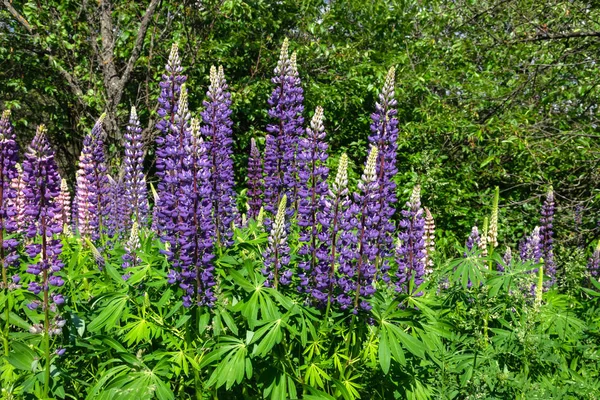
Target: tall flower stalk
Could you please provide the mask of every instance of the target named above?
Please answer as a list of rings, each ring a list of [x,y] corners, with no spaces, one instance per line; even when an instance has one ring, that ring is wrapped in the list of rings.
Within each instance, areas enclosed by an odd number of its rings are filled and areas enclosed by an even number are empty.
[[[213,216],[216,236],[215,241],[220,246],[232,244],[232,237],[233,233],[232,224],[237,217],[236,196],[234,188],[234,171],[232,155],[233,149],[231,110],[231,97],[222,67],[216,68],[212,66],[210,72],[210,84],[207,94],[208,100],[203,102],[205,109],[202,113],[203,124],[201,131],[206,139],[205,145],[210,158],[211,166],[210,180],[213,209]]]
[[[298,224],[300,229],[298,254],[302,257],[298,265],[301,270],[299,274],[300,282],[300,290],[312,293],[318,302],[323,302],[329,287],[329,264],[325,241],[321,235],[320,216],[324,209],[328,191],[327,178],[329,170],[326,165],[328,156],[323,121],[323,111],[322,107],[317,107],[305,137],[299,141],[297,161],[299,182],[298,201]]]
[[[425,234],[425,223],[424,212],[421,207],[420,196],[420,186],[416,185],[413,189],[410,199],[406,204],[406,209],[402,211],[403,218],[400,222],[399,244],[396,251],[396,258],[398,266],[396,288],[396,292],[411,294],[411,281],[416,289],[424,280],[426,256],[426,250],[424,238]]]
[[[141,260],[138,254],[141,246],[140,245],[139,230],[137,221],[133,221],[132,226],[130,232],[129,238],[125,244],[125,253],[122,257],[122,267],[126,270],[129,268],[134,268],[141,264]],[[130,272],[126,271],[126,272],[122,277],[124,280],[128,280],[131,276]]]
[[[260,152],[254,138],[251,138],[251,144],[250,155],[248,165],[248,188],[247,192],[248,198],[248,204],[247,217],[256,219],[262,206],[262,162]]]
[[[389,261],[392,255],[395,227],[393,218],[397,201],[396,192],[396,185],[393,179],[397,172],[396,161],[397,153],[398,123],[396,106],[398,101],[394,98],[395,87],[395,67],[390,67],[382,89],[379,95],[379,100],[376,104],[376,110],[371,116],[372,122],[370,127],[372,133],[368,141],[379,149],[376,171],[379,188],[379,206],[381,215],[378,242],[378,267],[382,279],[387,282],[390,278],[388,274],[389,268]]]
[[[71,235],[71,197],[66,179],[62,179],[60,187],[60,193],[56,201],[58,206],[61,210],[61,213],[56,215],[55,217],[63,229],[63,234],[67,235]]]
[[[32,242],[26,245],[26,254],[34,260],[28,267],[26,271],[36,277],[29,283],[29,290],[36,295],[41,295],[41,300],[35,300],[27,305],[33,310],[41,305],[44,314],[43,331],[43,339],[45,356],[44,399],[48,393],[50,377],[50,335],[57,334],[61,332],[64,321],[57,316],[51,321],[51,313],[56,314],[57,306],[64,304],[64,297],[56,290],[65,283],[59,273],[63,266],[63,262],[59,259],[62,249],[61,240],[55,237],[62,232],[62,225],[53,217],[61,213],[60,206],[57,200],[60,194],[60,186],[61,182],[54,157],[54,153],[47,140],[45,127],[41,125],[37,130],[36,134],[27,151],[23,163],[24,180],[26,184],[25,192],[27,213],[30,217],[27,238],[32,239],[38,237],[39,241]],[[34,325],[33,330],[39,329]]]
[[[544,262],[545,272],[550,278],[547,285],[552,285],[556,279],[556,265],[554,260],[553,247],[553,224],[555,209],[554,193],[552,188],[550,188],[547,193],[546,198],[542,206],[540,226],[541,249]]]
[[[262,272],[267,278],[266,285],[278,289],[279,284],[288,285],[291,283],[292,275],[292,269],[287,269],[290,259],[290,249],[287,240],[287,230],[285,221],[286,211],[287,197],[284,193],[280,201],[273,225],[268,240],[268,244],[264,254],[264,268]]]
[[[85,136],[79,162],[79,168],[77,172],[76,202],[77,218],[77,227],[81,235],[94,239],[98,239],[100,234],[105,232],[107,218],[109,211],[109,194],[110,188],[105,157],[103,137],[103,121],[106,115],[104,113],[98,120],[92,130]]]
[[[21,164],[16,164],[17,176],[12,180],[11,185],[15,198],[9,199],[13,215],[11,216],[15,226],[15,232],[21,234],[25,234],[28,224],[25,205],[25,183],[23,179],[23,174]]]
[[[296,56],[289,57],[288,52],[289,43],[286,37],[282,46],[279,59],[272,82],[275,86],[268,103],[270,107],[269,116],[275,121],[267,126],[267,132],[264,159],[264,206],[266,211],[273,215],[275,214],[282,195],[286,193],[289,204],[295,205],[298,187],[297,172],[295,162],[298,139],[303,134],[303,92],[296,65]],[[294,208],[290,208],[288,212],[290,215],[294,212]]]
[[[423,236],[424,243],[425,259],[424,263],[425,267],[425,273],[429,274],[433,272],[433,255],[435,251],[435,222],[433,217],[429,209],[425,207],[424,209],[425,213],[425,217],[424,238]]]
[[[182,189],[184,197],[180,203],[180,208],[184,210],[180,223],[180,241],[181,245],[180,262],[180,271],[178,277],[179,285],[184,290],[183,303],[188,308],[194,304],[212,306],[216,300],[214,290],[215,282],[213,261],[214,255],[214,238],[216,229],[212,213],[212,209],[211,160],[207,146],[200,136],[200,125],[198,119],[192,119],[189,152],[184,160],[191,179],[186,180]]]
[[[126,208],[124,217],[127,222],[125,227],[130,228],[133,221],[137,222],[139,226],[146,226],[149,212],[148,193],[146,182],[143,171],[144,153],[143,148],[142,131],[135,107],[132,106],[127,131],[124,136],[125,140],[124,175],[123,177],[125,196],[121,201],[125,202]]]
[[[360,309],[367,311],[372,308],[368,300],[375,292],[375,278],[377,270],[376,265],[378,253],[377,241],[380,224],[380,216],[379,187],[376,172],[378,148],[372,145],[363,174],[358,184],[359,193],[355,193],[353,203],[346,212],[345,221],[347,221],[346,230],[354,232],[354,238],[345,237],[344,240],[347,244],[342,251],[339,269],[341,276],[338,282],[342,292],[337,299],[342,309],[351,308],[354,314]]]
[[[7,110],[2,113],[0,120],[0,261],[2,272],[2,282],[1,286],[4,290],[5,302],[4,306],[5,312],[4,318],[5,324],[3,331],[3,341],[4,353],[8,358],[9,352],[9,345],[8,341],[9,327],[9,297],[8,293],[10,286],[8,279],[8,267],[16,261],[17,256],[14,252],[18,242],[5,236],[17,230],[17,224],[14,218],[13,218],[17,211],[14,202],[17,196],[17,192],[13,182],[19,179],[19,174],[17,169],[18,153],[18,147],[15,138],[14,129],[10,121],[10,111]]]

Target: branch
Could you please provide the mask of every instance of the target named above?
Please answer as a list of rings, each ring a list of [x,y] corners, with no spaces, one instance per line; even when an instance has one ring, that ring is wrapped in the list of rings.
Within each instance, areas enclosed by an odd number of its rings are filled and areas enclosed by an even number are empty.
[[[144,15],[140,24],[133,49],[130,57],[128,61],[124,72],[121,78],[121,84],[123,85],[127,82],[135,64],[139,58],[143,44],[146,34],[148,28],[152,17],[157,7],[160,0],[152,0],[149,5]]]
[[[29,23],[12,5],[9,0],[3,0],[4,5],[8,10],[17,20],[19,22],[31,33],[33,32],[33,28],[32,27]]]
[[[512,43],[527,42],[543,41],[552,40],[559,40],[572,38],[591,37],[600,37],[600,32],[596,32],[592,31],[593,32],[571,32],[551,35],[547,34],[541,35],[531,38],[524,39],[518,40]]]

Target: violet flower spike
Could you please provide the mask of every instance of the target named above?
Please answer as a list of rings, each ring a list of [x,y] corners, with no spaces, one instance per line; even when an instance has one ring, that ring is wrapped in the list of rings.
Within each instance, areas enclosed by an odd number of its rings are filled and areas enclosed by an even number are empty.
[[[262,162],[260,152],[254,138],[251,138],[251,144],[250,155],[248,163],[248,188],[247,192],[248,196],[248,206],[247,217],[256,219],[262,206],[262,198],[261,200],[262,192]]]
[[[377,177],[379,185],[379,197],[381,218],[379,230],[380,236],[378,240],[379,263],[378,268],[384,281],[389,281],[389,260],[392,256],[395,228],[393,220],[397,201],[396,194],[396,185],[393,179],[397,172],[396,161],[397,153],[398,123],[396,106],[398,101],[394,98],[395,84],[395,68],[391,67],[388,72],[382,89],[379,95],[379,100],[376,104],[376,111],[371,115],[372,123],[370,127],[372,133],[368,140],[370,144],[377,146],[379,153],[377,164]]]
[[[207,94],[207,100],[203,102],[205,109],[201,114],[203,122],[201,132],[207,139],[205,143],[211,162],[211,169],[210,182],[212,195],[213,213],[216,237],[216,243],[220,246],[232,244],[233,229],[232,224],[239,217],[236,205],[236,197],[234,180],[233,149],[231,110],[231,98],[222,67],[216,68],[212,66],[210,70],[210,84]]]
[[[319,226],[322,218],[320,214],[324,211],[328,191],[327,178],[329,171],[327,167],[327,145],[325,141],[325,132],[323,124],[323,111],[322,107],[317,107],[305,137],[299,140],[297,162],[299,183],[298,200],[298,223],[300,230],[298,255],[302,257],[298,265],[301,270],[299,274],[300,284],[299,290],[312,293],[317,301],[323,302],[330,286],[329,279],[329,258],[326,246],[326,236],[319,235],[322,230]]]
[[[129,123],[127,127],[127,131],[124,136],[125,140],[124,173],[123,179],[125,192],[124,200],[126,204],[125,216],[126,226],[129,230],[131,226],[132,221],[136,221],[138,225],[145,226],[147,222],[149,210],[148,195],[146,182],[143,171],[144,155],[143,146],[142,131],[135,107],[131,108]]]
[[[15,197],[9,200],[11,209],[13,214],[12,219],[15,225],[15,232],[24,235],[29,225],[28,218],[26,214],[25,197],[25,182],[23,179],[23,174],[21,164],[16,164],[16,168],[18,176],[13,179],[11,183],[11,187]]]
[[[287,196],[284,194],[281,199],[272,229],[269,236],[267,247],[263,255],[264,259],[264,268],[262,272],[267,278],[266,285],[278,289],[279,284],[288,286],[291,282],[292,274],[292,269],[286,269],[289,264],[290,258],[290,249],[287,240],[287,230],[285,222]]]
[[[357,313],[359,308],[366,311],[370,310],[371,306],[368,300],[376,292],[375,277],[377,272],[376,263],[378,255],[377,241],[379,232],[380,216],[379,187],[376,172],[376,166],[378,154],[378,148],[372,145],[364,171],[358,184],[359,193],[355,193],[353,202],[348,209],[344,218],[344,231],[349,233],[341,235],[344,247],[340,256],[340,264],[339,271],[341,276],[338,282],[341,292],[336,298],[342,309],[351,308],[353,313]]]
[[[37,295],[43,292],[43,308],[46,315],[44,328],[46,333],[50,333],[49,318],[49,311],[64,302],[62,296],[56,293],[56,288],[63,286],[64,281],[58,273],[63,268],[63,264],[59,257],[62,250],[61,241],[55,237],[62,232],[62,226],[55,217],[62,211],[57,200],[60,194],[60,186],[61,182],[53,152],[46,137],[46,128],[41,124],[37,130],[36,134],[27,151],[22,165],[23,171],[23,178],[26,183],[25,192],[26,208],[30,223],[26,236],[31,239],[41,235],[41,243],[31,242],[24,247],[28,256],[35,261],[28,266],[27,272],[41,278],[40,282],[34,278],[29,285],[29,290]],[[48,303],[49,299],[53,299],[53,304]]]
[[[400,232],[398,238],[398,245],[396,249],[396,259],[398,266],[396,289],[397,292],[402,293],[412,294],[411,288],[411,280],[415,289],[423,283],[425,272],[426,250],[424,238],[425,234],[425,223],[424,212],[421,207],[420,196],[420,186],[416,185],[413,189],[409,202],[406,203],[406,209],[402,210],[403,219],[400,222]]]
[[[600,242],[599,240],[588,262],[587,267],[589,274],[594,278],[598,280],[600,280]]]

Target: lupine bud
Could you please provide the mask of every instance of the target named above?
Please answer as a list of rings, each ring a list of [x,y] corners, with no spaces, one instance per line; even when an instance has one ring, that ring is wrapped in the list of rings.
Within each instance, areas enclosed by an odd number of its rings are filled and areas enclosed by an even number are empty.
[[[128,241],[125,244],[125,253],[122,257],[123,262],[121,266],[125,269],[130,268],[134,268],[140,264],[141,260],[138,255],[140,248],[139,232],[138,225],[137,221],[133,221]],[[130,277],[129,273],[123,274],[123,279],[126,280]]]
[[[127,131],[124,136],[125,140],[124,173],[123,179],[125,195],[121,201],[125,203],[126,208],[124,218],[126,222],[126,228],[130,228],[132,221],[136,221],[140,226],[145,226],[147,222],[149,208],[147,186],[143,171],[144,154],[142,136],[142,131],[135,107],[132,106]]]
[[[302,258],[298,265],[301,271],[299,275],[300,281],[300,290],[312,293],[316,300],[321,302],[325,300],[325,293],[329,287],[329,262],[325,242],[319,232],[323,229],[319,229],[320,215],[324,209],[328,191],[327,178],[328,174],[327,161],[327,145],[324,140],[325,134],[323,123],[323,111],[322,107],[317,107],[305,137],[299,141],[297,163],[299,183],[298,200],[298,224],[300,228],[299,242],[300,246],[298,253]]]
[[[23,178],[26,184],[25,190],[26,210],[29,220],[29,226],[27,232],[27,238],[33,238],[39,235],[44,238],[41,244],[33,243],[26,245],[26,253],[37,261],[28,265],[27,272],[42,278],[41,285],[34,280],[30,283],[29,288],[35,295],[44,292],[44,307],[49,307],[48,303],[50,287],[61,287],[64,283],[63,279],[57,274],[62,268],[63,264],[59,257],[62,250],[62,242],[54,237],[63,231],[55,216],[62,211],[57,201],[60,191],[61,182],[54,157],[54,153],[49,144],[45,135],[46,129],[42,124],[37,130],[36,134],[27,151],[23,163]],[[41,258],[36,258],[41,252]]]
[[[346,232],[353,232],[354,237],[345,234],[343,240],[345,244],[341,254],[339,271],[341,276],[338,282],[342,293],[336,298],[342,309],[351,308],[354,313],[358,312],[359,307],[364,310],[370,310],[371,306],[368,301],[375,292],[375,277],[377,272],[376,263],[378,253],[377,242],[380,223],[380,216],[379,188],[376,171],[376,166],[378,154],[378,148],[372,145],[363,174],[358,184],[359,193],[355,193],[354,200],[344,216]]]
[[[232,224],[236,218],[239,218],[236,205],[236,196],[234,188],[233,148],[231,110],[231,98],[222,68],[216,69],[213,65],[210,71],[210,84],[207,94],[208,99],[203,102],[205,109],[201,114],[203,121],[201,132],[207,139],[205,143],[211,164],[210,184],[213,209],[213,215],[216,237],[216,243],[220,246],[232,244],[232,237],[233,233]]]
[[[388,281],[389,260],[392,255],[395,227],[393,220],[397,201],[394,177],[397,172],[396,161],[397,153],[398,123],[396,106],[398,101],[394,98],[395,86],[395,67],[390,67],[382,89],[379,95],[379,100],[376,104],[376,110],[371,116],[372,122],[370,127],[372,133],[369,139],[369,143],[378,147],[379,153],[376,168],[380,194],[379,193],[380,211],[381,215],[378,242],[379,268],[383,280]]]
[[[292,270],[286,269],[290,260],[290,249],[287,240],[287,234],[285,221],[287,197],[284,193],[281,199],[278,208],[274,223],[269,236],[267,247],[264,254],[264,268],[262,272],[267,278],[266,284],[277,289],[279,284],[286,285],[291,284]]]
[[[600,279],[600,241],[598,241],[598,243],[593,253],[588,262],[587,268],[590,275],[596,279]]]
[[[555,209],[554,194],[553,190],[551,187],[548,192],[541,211],[540,230],[541,245],[542,255],[544,259],[546,272],[550,279],[548,283],[549,286],[555,282],[556,268],[553,252],[553,222]]]
[[[60,214],[56,215],[57,221],[63,228],[63,233],[67,236],[71,234],[71,197],[67,183],[66,179],[61,179],[60,193],[57,200],[58,207],[62,210]]]
[[[502,259],[502,263],[497,263],[497,271],[500,272],[504,272],[511,267],[512,261],[512,251],[510,247],[507,247],[504,255]]]
[[[425,269],[425,273],[429,274],[433,272],[433,261],[432,257],[435,251],[435,224],[434,219],[429,209],[425,207],[425,220],[424,235],[423,239],[424,241],[425,263],[424,261]]]
[[[496,187],[494,197],[491,217],[489,229],[487,233],[488,237],[488,242],[492,249],[496,248],[498,245],[497,236],[498,238],[498,223],[499,201],[499,189],[500,188]]]
[[[251,143],[250,155],[248,165],[248,192],[247,190],[248,198],[248,212],[247,214],[248,218],[256,218],[262,206],[262,202],[261,198],[262,192],[262,162],[259,150],[253,137]]]
[[[479,249],[481,250],[481,254],[483,257],[487,257],[488,253],[487,245],[487,241],[488,235],[487,237],[488,227],[488,218],[486,217],[484,218],[483,227],[483,234],[480,238],[479,245]]]
[[[275,87],[268,102],[270,107],[269,116],[276,121],[267,126],[267,133],[264,160],[264,206],[266,211],[272,215],[276,212],[282,194],[286,194],[290,204],[295,205],[298,188],[297,172],[295,163],[298,138],[303,134],[303,92],[295,63],[295,55],[290,59],[288,55],[288,39],[284,39],[279,60],[272,81]],[[292,216],[294,208],[290,208],[288,212]]]
[[[423,211],[420,200],[420,186],[418,185],[413,188],[410,200],[406,205],[407,209],[401,211],[404,218],[400,222],[399,245],[397,246],[396,257],[398,267],[396,289],[398,292],[411,294],[410,285],[411,280],[413,280],[415,289],[423,282],[423,277],[425,273],[425,267],[426,251],[424,239],[425,231],[425,220],[423,216]]]

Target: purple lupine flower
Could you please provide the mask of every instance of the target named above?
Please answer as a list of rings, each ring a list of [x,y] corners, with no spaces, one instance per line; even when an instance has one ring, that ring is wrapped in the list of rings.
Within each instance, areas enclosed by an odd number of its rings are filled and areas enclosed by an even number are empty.
[[[421,208],[420,195],[420,186],[416,185],[413,189],[410,199],[406,204],[407,209],[402,210],[403,219],[400,222],[400,232],[398,237],[399,243],[396,249],[396,258],[398,266],[396,288],[396,292],[411,294],[411,281],[413,281],[415,289],[422,283],[425,272],[426,251],[424,239],[425,231],[425,221],[423,209]]]
[[[424,243],[425,259],[424,263],[425,267],[425,273],[430,275],[433,271],[433,261],[432,257],[435,251],[435,224],[434,219],[429,209],[426,207],[424,209],[425,215],[424,238],[423,236]]]
[[[264,268],[262,272],[267,278],[266,285],[277,289],[279,284],[286,285],[291,284],[292,270],[287,268],[290,261],[290,249],[287,240],[287,230],[285,221],[287,197],[284,193],[281,199],[268,240],[268,244],[263,255],[264,257]]]
[[[24,234],[29,224],[26,213],[25,200],[25,183],[23,179],[23,172],[20,164],[16,164],[16,168],[18,176],[12,179],[11,186],[15,197],[9,200],[11,204],[13,214],[12,219],[15,225],[15,232],[22,234]]]
[[[504,272],[511,267],[512,263],[512,251],[510,247],[507,247],[504,255],[502,258],[502,263],[499,262],[495,265],[497,265],[497,271],[502,273],[503,272]]]
[[[175,119],[179,108],[182,87],[187,79],[182,73],[183,69],[179,57],[177,44],[173,44],[166,67],[166,74],[163,74],[160,84],[161,91],[158,101],[159,105],[158,110],[159,119],[156,125],[161,134],[156,139],[157,146],[156,153],[156,174],[159,179],[157,190],[160,201],[154,205],[156,212],[152,221],[156,226],[156,231],[163,235],[173,236],[173,226],[172,207],[166,205],[171,205],[175,200],[178,189],[178,170],[181,165],[184,152],[184,138],[177,133],[185,134],[179,128],[175,133],[173,128],[176,123]],[[187,108],[184,113],[179,114],[181,125],[181,118],[187,114]],[[187,97],[185,102],[187,106]]]
[[[110,187],[108,179],[104,148],[103,134],[103,121],[106,114],[103,114],[98,120],[90,133],[85,136],[79,162],[79,167],[76,178],[77,184],[76,192],[77,228],[81,235],[97,239],[104,232],[106,221],[109,211],[109,193]]]
[[[125,244],[125,253],[122,257],[122,268],[126,269],[130,268],[134,268],[140,264],[141,260],[138,254],[141,246],[140,245],[138,224],[137,221],[133,221],[131,229],[129,238]],[[128,272],[123,275],[123,279],[126,280],[131,276]]]
[[[63,227],[63,232],[66,236],[71,234],[71,197],[67,183],[66,179],[61,179],[60,193],[56,200],[58,206],[61,210],[61,213],[56,215],[57,222]]]
[[[481,237],[478,230],[477,226],[473,226],[470,234],[465,244],[466,249],[467,251],[464,255],[464,257],[467,257],[469,252],[471,252],[474,248],[478,248],[480,247]]]
[[[181,86],[179,101],[176,114],[170,132],[166,135],[162,148],[157,150],[157,157],[162,159],[161,163],[164,167],[159,185],[158,202],[154,207],[158,207],[156,215],[157,230],[160,234],[162,242],[169,243],[169,249],[165,251],[175,270],[179,268],[179,258],[178,254],[180,247],[179,239],[180,233],[179,224],[184,220],[182,215],[185,211],[185,202],[190,200],[183,191],[184,187],[189,187],[192,176],[188,169],[189,165],[185,160],[189,153],[191,139],[190,134],[190,114],[188,108],[188,96],[185,84]]]
[[[320,219],[319,215],[324,211],[328,190],[327,179],[329,170],[326,165],[327,161],[327,145],[324,140],[326,135],[323,123],[323,111],[322,107],[317,107],[305,137],[300,140],[298,146],[297,165],[299,182],[298,201],[298,223],[300,230],[298,255],[302,256],[298,266],[302,270],[299,274],[300,282],[299,289],[306,292],[311,292],[317,301],[323,302],[326,298],[326,294],[329,288],[329,258],[326,243],[319,234],[322,229],[319,226]]]
[[[247,192],[248,198],[248,207],[247,214],[248,218],[252,218],[256,219],[262,206],[262,202],[261,198],[262,192],[262,162],[259,150],[253,137],[251,143],[250,155],[248,163],[248,188]]]
[[[126,204],[125,214],[126,228],[130,229],[132,221],[136,221],[140,226],[146,226],[149,211],[148,194],[145,178],[143,172],[144,153],[143,148],[142,131],[135,107],[132,106],[127,131],[124,136],[125,140],[124,173],[123,180],[125,192],[125,197],[120,200]]]
[[[208,100],[203,102],[205,109],[202,113],[203,125],[201,129],[202,134],[207,138],[205,145],[211,160],[211,177],[209,182],[212,187],[213,216],[215,226],[216,242],[219,246],[232,244],[232,237],[233,233],[232,224],[237,217],[236,196],[234,188],[234,171],[232,155],[232,127],[233,123],[230,117],[231,96],[224,75],[221,65],[218,70],[212,65],[210,72],[210,84],[207,94]]]
[[[109,186],[108,197],[108,202],[107,206],[109,210],[106,220],[106,231],[109,236],[121,236],[127,229],[127,224],[131,217],[128,213],[130,210],[128,204],[128,200],[126,197],[126,188],[124,183],[121,179],[117,180],[108,175],[108,182]]]
[[[520,251],[520,257],[522,261],[530,261],[534,263],[539,263],[543,257],[541,237],[540,233],[541,229],[536,226],[533,231],[531,235],[526,238],[521,242]]]
[[[352,236],[351,232],[344,232],[345,224],[344,217],[351,203],[348,194],[348,157],[344,152],[339,161],[336,177],[329,190],[325,199],[322,212],[318,214],[319,220],[322,230],[319,236],[320,241],[327,244],[326,248],[319,251],[327,250],[327,269],[319,269],[315,280],[319,283],[319,287],[315,288],[318,292],[313,294],[317,298],[327,295],[327,303],[330,304],[333,299],[334,293],[336,286],[336,278],[335,273],[342,249],[349,244],[344,242],[345,237]]]
[[[29,218],[29,225],[26,236],[31,239],[41,235],[41,243],[31,242],[25,246],[26,253],[30,258],[38,260],[28,265],[27,272],[41,278],[41,282],[32,279],[28,289],[37,295],[43,291],[43,305],[46,315],[46,321],[51,307],[54,311],[57,301],[52,306],[48,302],[50,298],[54,299],[57,293],[50,288],[63,286],[64,282],[58,273],[64,265],[59,258],[62,248],[61,241],[55,237],[62,232],[62,227],[55,217],[61,211],[57,199],[60,194],[60,187],[61,181],[54,157],[54,153],[49,144],[45,134],[47,129],[41,124],[37,130],[36,134],[27,151],[22,165],[23,171],[23,178],[26,183],[25,191],[26,211]]]
[[[550,188],[542,207],[540,225],[540,234],[542,254],[544,262],[544,273],[550,277],[550,280],[546,283],[550,286],[555,282],[556,268],[553,252],[553,222],[555,209],[554,194],[552,188]]]
[[[187,154],[184,161],[190,177],[182,188],[184,198],[180,203],[180,208],[184,210],[179,224],[181,249],[180,256],[180,269],[177,276],[180,286],[184,291],[183,302],[184,306],[189,307],[194,304],[212,306],[216,300],[213,287],[216,283],[214,275],[213,254],[215,227],[212,210],[211,162],[207,146],[203,141],[200,135],[200,122],[196,119],[192,119],[191,126],[190,142]]]
[[[590,275],[596,279],[600,279],[600,241],[599,241],[593,253],[588,262],[587,268]]]
[[[376,169],[380,192],[379,196],[381,217],[379,230],[380,236],[378,240],[379,262],[379,270],[384,281],[389,281],[389,260],[392,255],[395,227],[393,220],[397,199],[394,178],[397,172],[396,161],[397,153],[398,123],[396,106],[398,101],[394,98],[395,74],[395,67],[390,67],[376,106],[376,111],[371,115],[372,123],[370,127],[372,132],[368,142],[378,147],[379,153]]]
[[[369,299],[375,292],[375,278],[377,271],[376,264],[378,253],[377,240],[380,223],[379,200],[379,190],[376,172],[376,165],[378,154],[378,148],[372,145],[363,174],[358,184],[359,193],[354,193],[354,201],[348,209],[344,218],[344,232],[353,232],[354,238],[345,233],[341,236],[344,246],[340,256],[340,264],[339,271],[341,275],[338,283],[342,293],[338,295],[337,300],[342,309],[351,308],[353,313],[357,313],[359,308],[367,311],[371,309]]]
[[[289,43],[286,37],[282,46],[279,59],[272,82],[276,85],[268,102],[270,107],[268,115],[276,121],[267,126],[267,131],[264,160],[264,206],[266,211],[272,215],[276,213],[282,195],[286,194],[290,204],[295,206],[298,187],[297,174],[295,162],[298,139],[303,134],[303,92],[296,65],[296,57],[294,52],[291,58],[287,55]],[[295,207],[290,207],[287,214],[292,215]],[[269,225],[269,221],[264,221]]]
[[[14,218],[17,212],[13,204],[17,194],[13,185],[13,181],[18,178],[19,173],[17,169],[18,153],[18,148],[10,119],[10,111],[5,109],[0,119],[0,260],[3,278],[2,285],[6,288],[9,284],[7,279],[6,268],[16,262],[18,256],[14,251],[18,244],[16,239],[9,239],[5,237],[5,234],[17,231],[17,224]]]

